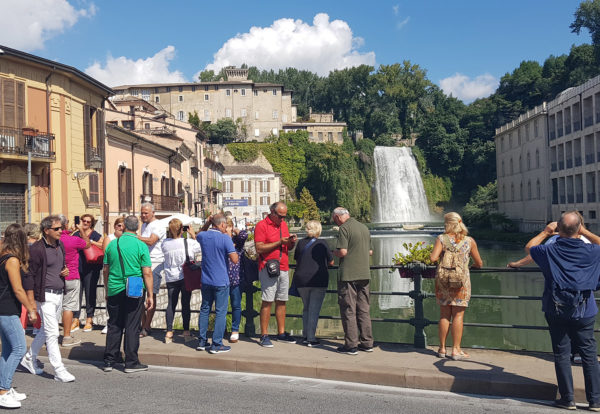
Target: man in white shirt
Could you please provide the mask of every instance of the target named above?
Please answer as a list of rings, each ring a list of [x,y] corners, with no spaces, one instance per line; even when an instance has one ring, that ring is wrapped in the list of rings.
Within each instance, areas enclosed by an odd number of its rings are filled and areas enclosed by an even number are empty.
[[[139,240],[148,245],[149,252],[152,265],[153,283],[153,292],[146,292],[153,295],[153,303],[156,303],[156,296],[159,291],[164,271],[164,256],[162,250],[162,243],[166,236],[166,226],[162,225],[159,220],[156,219],[154,206],[150,203],[144,203],[141,207],[141,221],[143,222],[141,230],[141,236],[138,236]],[[151,331],[151,324],[155,310],[155,306],[145,311],[142,320],[142,328],[140,336],[145,338]]]

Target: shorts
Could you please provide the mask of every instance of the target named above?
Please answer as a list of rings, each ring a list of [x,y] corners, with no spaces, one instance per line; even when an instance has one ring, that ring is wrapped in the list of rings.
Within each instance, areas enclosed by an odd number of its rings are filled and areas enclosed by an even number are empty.
[[[151,266],[152,271],[153,281],[153,293],[158,295],[160,288],[164,272],[164,268],[163,263],[152,263],[152,268]]]
[[[273,278],[268,275],[266,267],[259,271],[259,279],[261,284],[262,300],[266,302],[281,301],[288,301],[289,281],[289,271],[280,271],[280,275],[276,278]]]
[[[80,304],[79,300],[80,292],[80,285],[81,287],[80,279],[75,279],[71,280],[65,280],[65,292],[63,298],[63,311],[69,311],[76,312],[80,310]]]

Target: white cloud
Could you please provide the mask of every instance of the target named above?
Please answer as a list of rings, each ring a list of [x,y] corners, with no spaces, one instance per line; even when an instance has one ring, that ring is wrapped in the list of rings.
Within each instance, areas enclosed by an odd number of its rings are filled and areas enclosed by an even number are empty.
[[[468,103],[478,98],[486,97],[492,94],[498,87],[499,81],[496,77],[488,73],[478,76],[473,79],[465,75],[458,73],[454,75],[443,79],[439,81],[440,86],[445,93],[453,96]]]
[[[167,83],[186,82],[185,78],[180,71],[170,71],[169,68],[170,61],[175,57],[175,47],[170,45],[155,54],[154,56],[135,60],[127,58],[123,56],[115,58],[109,54],[104,68],[101,63],[95,62],[85,70],[86,73],[96,79],[110,86],[115,86],[129,84],[154,83]]]
[[[399,12],[399,5],[396,5],[392,6],[392,7],[394,15],[396,15],[397,16]]]
[[[90,18],[94,16],[97,10],[96,6],[92,2],[87,9],[76,9],[66,0],[20,0],[18,1],[3,1],[1,6],[2,22],[0,26],[0,42],[6,46],[28,51],[43,49],[45,41],[54,36],[62,33],[76,24],[81,17]]]
[[[352,31],[347,22],[340,20],[330,21],[328,14],[320,13],[315,16],[311,25],[300,20],[285,18],[274,21],[270,27],[252,27],[247,33],[239,34],[228,40],[214,56],[214,62],[208,65],[205,69],[218,71],[223,67],[232,65],[239,66],[244,63],[263,69],[280,69],[291,67],[313,71],[321,75],[326,75],[332,70],[355,66],[363,64],[375,65],[375,52],[360,53],[357,48],[364,43],[361,37],[354,37]]]
[[[407,17],[401,21],[397,22],[396,27],[397,29],[401,29],[403,27],[409,22],[410,18],[411,17]]]

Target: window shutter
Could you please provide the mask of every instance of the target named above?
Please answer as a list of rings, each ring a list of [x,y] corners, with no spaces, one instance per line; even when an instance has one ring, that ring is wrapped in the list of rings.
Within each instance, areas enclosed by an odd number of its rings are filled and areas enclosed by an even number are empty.
[[[15,81],[8,79],[2,79],[2,91],[3,109],[4,117],[2,121],[2,125],[6,127],[13,128],[17,128],[15,120],[16,109],[15,94]]]
[[[267,196],[267,202],[266,204],[270,206],[271,204],[271,200],[270,196]]]
[[[252,192],[252,183],[249,179],[248,184],[248,192]]]
[[[85,103],[83,108],[84,138],[84,156],[86,169],[88,167],[91,156],[92,141],[91,130],[90,106]]]
[[[267,192],[270,192],[270,181],[267,181]]]
[[[103,110],[96,110],[96,135],[97,139],[96,146],[98,148],[98,152],[101,157],[104,157],[104,152],[105,130],[105,114]]]
[[[153,195],[153,175],[151,174],[149,174],[149,179],[148,194]]]
[[[16,120],[18,129],[25,127],[25,84],[22,82],[15,82],[17,87],[16,106],[16,112],[17,118]]]
[[[119,211],[124,211],[126,208],[126,192],[125,194],[126,187],[125,174],[125,170],[123,167],[119,167],[118,172],[118,182],[119,204]]]
[[[174,196],[175,194],[175,180],[176,179],[172,178],[170,180],[170,196]]]
[[[248,206],[251,206],[252,204],[252,198],[250,197],[248,197]]]
[[[95,204],[95,205],[99,204],[99,187],[98,174],[90,174],[89,177],[89,204]]]
[[[126,195],[126,209],[131,211],[132,207],[132,195],[133,197],[132,190],[132,170],[130,169],[125,169],[126,192],[125,197]]]

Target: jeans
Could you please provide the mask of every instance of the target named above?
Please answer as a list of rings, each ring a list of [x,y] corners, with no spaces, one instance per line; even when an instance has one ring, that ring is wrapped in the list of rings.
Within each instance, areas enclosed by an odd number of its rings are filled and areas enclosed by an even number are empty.
[[[577,320],[565,320],[545,314],[548,323],[554,356],[554,361],[559,391],[561,398],[566,401],[574,401],[573,381],[570,361],[571,351],[571,340],[578,351],[582,359],[586,398],[590,404],[600,404],[600,370],[597,358],[597,348],[594,336],[594,327],[595,317],[585,318]]]
[[[319,318],[320,311],[326,294],[326,288],[322,287],[299,287],[298,291],[303,302],[303,333],[307,340],[311,342],[317,341],[315,335]]]
[[[199,340],[207,340],[208,321],[210,311],[214,301],[216,315],[212,341],[213,345],[222,345],[222,341],[226,325],[226,319],[229,290],[229,286],[216,286],[203,284],[201,289],[202,295],[202,300],[199,318]]]
[[[144,306],[144,298],[128,298],[124,290],[115,295],[107,297],[107,309],[109,317],[107,327],[106,343],[104,355],[104,362],[107,364],[113,364],[119,361],[122,336],[124,336],[125,367],[128,368],[132,367],[139,363],[138,355],[139,343],[139,335],[141,328],[141,317]]]
[[[182,280],[172,282],[167,282],[166,284],[168,292],[168,303],[166,313],[166,325],[167,331],[173,331],[173,324],[176,308],[179,300],[179,296],[181,292],[181,311],[183,322],[183,329],[189,332],[191,310],[190,309],[191,293],[185,289],[183,278]]]
[[[373,347],[373,340],[370,313],[369,280],[359,280],[355,281],[347,282],[338,281],[338,303],[340,307],[340,314],[345,335],[345,348],[355,348],[360,344],[365,347]]]
[[[85,265],[81,267],[80,282],[79,302],[81,305],[83,296],[85,295],[85,306],[86,318],[93,318],[95,312],[97,296],[97,286],[102,268],[97,266],[87,266]],[[80,314],[79,310],[73,313],[73,317],[79,319]]]
[[[239,285],[234,286],[229,286],[229,295],[231,307],[232,323],[231,332],[239,332],[239,328],[241,320],[241,289]]]
[[[0,363],[0,390],[10,390],[12,383],[13,376],[21,360],[25,354],[27,348],[24,331],[19,316],[13,315],[2,315],[0,318],[0,338],[2,345],[2,349]]]
[[[41,317],[41,327],[38,331],[27,353],[29,359],[35,360],[45,342],[50,363],[56,372],[66,369],[63,364],[58,342],[59,334],[59,322],[62,312],[62,303],[63,295],[45,291],[45,302],[37,302],[37,310]]]

